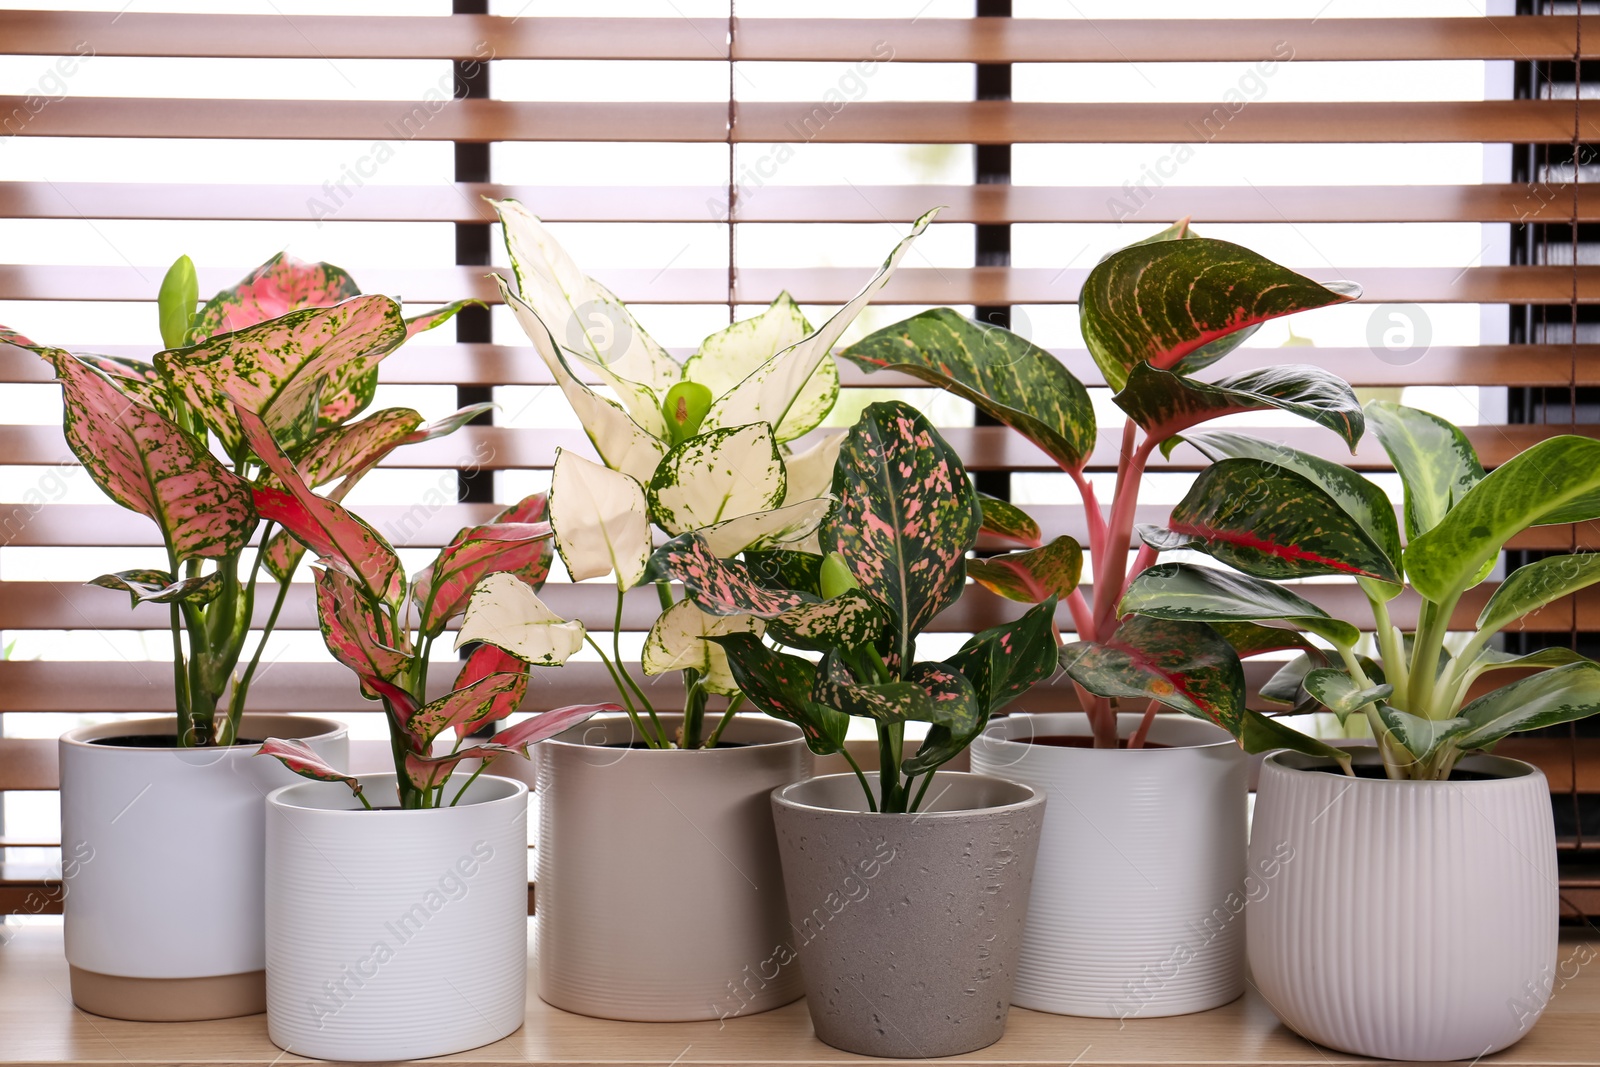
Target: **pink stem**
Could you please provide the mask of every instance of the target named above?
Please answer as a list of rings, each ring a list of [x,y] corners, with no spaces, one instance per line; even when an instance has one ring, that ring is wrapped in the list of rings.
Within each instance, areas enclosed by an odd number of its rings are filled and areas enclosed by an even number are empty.
[[[1130,750],[1144,747],[1147,734],[1161,705],[1158,701],[1152,700],[1148,705],[1140,724],[1129,740],[1127,746]]]
[[[1097,558],[1104,547],[1107,534],[1106,522],[1092,485],[1079,470],[1066,471],[1077,485],[1084,507],[1090,542],[1090,551]]]
[[[1132,566],[1123,585],[1122,594],[1126,594],[1128,588],[1136,577],[1155,563],[1158,557],[1157,551],[1147,544],[1141,544]]]
[[[1098,633],[1109,628],[1121,597],[1128,564],[1127,555],[1130,547],[1140,482],[1150,453],[1158,442],[1154,437],[1147,437],[1134,448],[1134,423],[1129,419],[1125,424],[1123,454],[1121,458],[1107,541],[1102,557],[1096,559],[1095,597],[1096,601],[1095,626]]]
[[[1068,596],[1066,602],[1073,618],[1079,639],[1085,641],[1093,641],[1099,639],[1094,629],[1092,610],[1080,589],[1074,589]],[[1057,637],[1059,645],[1060,641],[1058,632]]]
[[[1117,731],[1116,716],[1109,699],[1091,694],[1074,680],[1073,687],[1080,705],[1088,719],[1096,748],[1117,748]]]

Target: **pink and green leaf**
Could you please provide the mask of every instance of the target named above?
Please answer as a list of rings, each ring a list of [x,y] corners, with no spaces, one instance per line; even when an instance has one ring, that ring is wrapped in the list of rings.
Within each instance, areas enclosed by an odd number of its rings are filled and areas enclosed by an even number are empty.
[[[1042,532],[1037,522],[1023,510],[1010,502],[979,492],[979,499],[982,512],[982,532],[1031,548],[1040,547],[1043,543]]]
[[[816,598],[798,592],[768,588],[756,580],[747,565],[738,561],[722,559],[712,553],[702,537],[691,532],[672,539],[656,550],[650,558],[641,583],[665,580],[682,582],[688,595],[702,610],[719,615],[751,614],[766,620],[813,602]]]
[[[944,726],[955,734],[969,732],[980,715],[975,688],[957,669],[946,664],[927,662],[914,664],[903,679],[884,683],[863,683],[856,679],[835,651],[829,651],[819,665],[812,695],[814,701],[850,715],[869,717],[880,723],[891,725],[908,721],[922,721]]]
[[[768,619],[767,634],[787,647],[823,652],[834,647],[853,648],[876,644],[888,622],[885,612],[874,600],[858,589],[852,589],[821,603],[807,603]]]
[[[1140,536],[1159,550],[1188,548],[1207,553],[1222,562],[1255,577],[1273,580],[1325,574],[1342,574],[1396,584],[1402,581],[1397,566],[1361,524],[1321,487],[1287,467],[1251,459],[1227,459],[1207,467],[1172,512],[1166,530],[1141,527]]]
[[[41,355],[54,366],[64,393],[64,432],[70,447],[94,480],[116,503],[152,518],[162,530],[164,539],[179,560],[230,555],[246,545],[258,522],[248,485],[226,468],[205,448],[205,442],[189,435],[158,412],[131,400],[101,375],[64,350],[42,350]]]
[[[419,630],[432,638],[443,632],[449,620],[465,611],[473,590],[486,575],[503,572],[514,574],[536,589],[548,573],[552,552],[552,532],[549,522],[492,523],[461,530],[442,550],[435,562],[413,577],[412,598],[420,610]]]
[[[986,716],[999,710],[1040,682],[1049,679],[1058,669],[1058,649],[1054,626],[1055,601],[1047,600],[1026,611],[1020,618],[985,630],[974,636],[944,662],[961,672],[973,685],[980,709]]]
[[[201,606],[213,600],[223,589],[223,580],[219,571],[175,581],[169,572],[151,569],[134,569],[102,575],[87,583],[94,586],[128,592],[134,607],[142,603],[160,603],[183,602]]]
[[[385,539],[364,522],[332,500],[316,495],[300,478],[291,461],[282,453],[263,422],[245,407],[235,409],[242,430],[252,451],[289,491],[262,488],[255,491],[256,505],[263,517],[279,523],[329,565],[353,578],[365,596],[394,605],[402,599],[405,582],[399,559]]]
[[[39,347],[30,339],[16,331],[0,324],[0,343],[10,344],[26,348],[34,348]]]
[[[983,412],[1018,431],[1066,470],[1080,470],[1092,453],[1096,438],[1096,419],[1086,388],[1052,354],[1011,331],[970,320],[947,307],[925,312],[875,332],[840,353],[867,371],[886,369],[903,373],[940,387],[973,403]]]
[[[303,740],[271,738],[267,740],[255,754],[276,758],[288,769],[294,773],[313,780],[328,782],[339,782],[348,786],[356,796],[361,796],[362,788],[357,779],[332,767]]]
[[[399,306],[384,296],[355,297],[336,306],[303,308],[241,330],[212,337],[190,348],[166,351],[156,355],[156,367],[215,430],[229,454],[236,454],[242,441],[235,406],[260,416],[277,439],[295,453],[311,441],[320,425],[342,421],[364,404],[331,414],[325,405],[359,383],[368,400],[379,362],[406,339]]]
[[[1221,635],[1204,623],[1182,622],[1134,616],[1123,623],[1106,643],[1072,643],[1061,650],[1061,665],[1075,681],[1096,696],[1147,699],[1212,722],[1238,737],[1243,728],[1245,689],[1243,670],[1233,649]]]
[[[279,252],[236,285],[218,293],[199,310],[191,327],[190,336],[195,343],[226,332],[237,331],[301,308],[330,306],[361,294],[359,288],[344,270],[326,263],[309,264]]]
[[[478,723],[505,717],[518,707],[526,693],[528,682],[527,664],[518,662],[518,670],[491,674],[481,677],[418,709],[407,722],[407,733],[419,740],[422,750],[430,748],[434,739],[447,730],[453,730],[464,736]]]
[[[622,706],[613,704],[593,704],[572,706],[545,712],[496,734],[486,743],[459,750],[451,754],[432,758],[407,752],[404,762],[408,779],[413,787],[423,791],[444,784],[462,761],[470,759],[491,760],[505,753],[514,752],[526,756],[528,747],[582,723],[595,714],[622,711]]]
[[[423,419],[413,409],[393,408],[375,412],[356,422],[337,426],[318,435],[295,464],[306,483],[314,488],[327,484],[349,475],[365,473],[391,451],[408,441]]]
[[[1065,598],[1077,587],[1081,574],[1083,553],[1080,545],[1070,537],[1062,536],[1041,547],[984,558],[967,560],[967,574],[976,582],[995,593],[1012,600],[1035,604],[1052,597]]]
[[[443,324],[456,316],[460,311],[469,306],[487,307],[481,301],[469,298],[451,303],[421,314],[404,319],[407,339]]]
[[[411,658],[405,633],[363,596],[352,579],[342,572],[329,568],[320,568],[315,579],[319,624],[326,646],[335,659],[356,673],[367,696],[376,698],[379,692],[372,684],[373,678],[392,683],[411,667]]]
[[[799,726],[809,748],[817,755],[829,755],[842,749],[850,718],[842,712],[815,702],[812,697],[817,671],[816,664],[802,658],[773,650],[751,633],[738,633],[711,638],[726,652],[730,670],[741,691],[753,705],[768,715]]]
[[[914,636],[960,597],[965,583],[965,554],[974,546],[982,519],[979,501],[959,457],[918,410],[898,400],[871,404],[846,435],[835,468],[833,495],[839,502],[819,529],[821,551],[841,553],[861,587],[887,608],[897,634],[890,655],[909,663]]]
[[[1186,358],[1224,337],[1273,318],[1352,300],[1352,291],[1326,287],[1238,245],[1213,239],[1195,237],[1130,246],[1108,257],[1092,270],[1080,295],[1080,323],[1087,346],[1110,386],[1120,392],[1136,364],[1149,362],[1159,369],[1191,374],[1221,355],[1220,350],[1198,360]]]

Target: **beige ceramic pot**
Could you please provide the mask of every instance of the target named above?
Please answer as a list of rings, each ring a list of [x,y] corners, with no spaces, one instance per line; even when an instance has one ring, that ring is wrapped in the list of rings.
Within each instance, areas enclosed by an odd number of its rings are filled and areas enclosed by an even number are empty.
[[[795,968],[774,969],[766,962],[789,935],[782,880],[768,796],[774,788],[810,776],[813,761],[797,727],[760,716],[737,716],[717,749],[694,751],[631,748],[636,736],[626,715],[597,716],[535,748],[540,816],[536,850],[538,993],[548,1004],[581,1014],[622,1020],[682,1021],[739,1017],[781,1006],[802,995]],[[676,731],[682,717],[662,716],[670,734]]]

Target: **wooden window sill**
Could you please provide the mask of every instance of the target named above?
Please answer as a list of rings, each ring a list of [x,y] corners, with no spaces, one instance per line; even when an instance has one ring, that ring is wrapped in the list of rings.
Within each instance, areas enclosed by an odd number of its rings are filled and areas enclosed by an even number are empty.
[[[267,1039],[265,1015],[203,1023],[133,1023],[90,1016],[71,1007],[59,926],[17,927],[0,950],[0,1064],[99,1064],[272,1065],[313,1062],[283,1053]],[[701,1065],[883,1063],[837,1051],[815,1040],[803,1001],[760,1015],[727,1021],[671,1024],[618,1023],[569,1014],[545,1005],[532,993],[532,976],[524,1028],[505,1040],[472,1051],[422,1062],[479,1065],[572,1064],[653,1067]],[[1080,1019],[1013,1009],[1005,1037],[994,1046],[951,1062],[991,1065],[1284,1064],[1323,1067],[1328,1063],[1362,1061],[1310,1045],[1282,1026],[1253,989],[1236,1002],[1210,1012],[1172,1018],[1128,1021]],[[1575,931],[1564,934],[1555,994],[1545,1016],[1519,1044],[1481,1061],[1486,1064],[1535,1065],[1600,1065],[1600,965],[1593,963],[1600,941]]]

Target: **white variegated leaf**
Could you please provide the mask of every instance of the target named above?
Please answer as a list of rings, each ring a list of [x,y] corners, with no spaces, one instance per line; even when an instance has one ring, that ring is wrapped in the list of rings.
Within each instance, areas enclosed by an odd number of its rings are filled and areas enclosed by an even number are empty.
[[[658,618],[645,643],[640,664],[648,676],[690,669],[701,672],[703,685],[713,692],[729,696],[739,691],[729,669],[725,651],[705,637],[747,632],[761,637],[765,623],[751,615],[713,615],[703,612],[689,599],[677,603]]]
[[[704,340],[699,351],[684,363],[684,378],[706,386],[714,399],[730,391],[779,352],[804,339],[813,330],[796,303],[785,291],[762,314],[733,324]],[[796,439],[817,426],[836,403],[840,387],[837,365],[832,359],[822,361],[803,387],[775,434],[781,442]]]
[[[555,379],[601,458],[609,468],[627,474],[642,483],[648,482],[666,451],[666,445],[635,422],[619,405],[597,394],[576,376],[552,337],[548,327],[534,310],[513,293],[503,278],[495,276],[502,295]]]
[[[834,345],[875,294],[886,284],[915,239],[924,231],[937,213],[936,208],[917,219],[910,234],[898,244],[876,274],[859,293],[813,334],[775,355],[737,385],[714,401],[701,426],[703,431],[745,425],[758,421],[783,426],[807,383],[824,361],[830,360]]]
[[[619,589],[630,589],[643,574],[652,546],[646,498],[642,487],[630,476],[594,463],[568,451],[558,449],[549,496],[549,516],[558,550],[573,582],[614,573]]]
[[[747,549],[766,549],[780,546],[792,548],[792,543],[808,537],[814,533],[834,501],[831,497],[820,497],[772,509],[754,512],[697,530],[713,554],[723,558],[730,558]]]
[[[765,422],[702,433],[676,446],[666,455],[649,484],[650,517],[673,536],[779,505],[785,496],[786,470],[770,427]]]
[[[666,434],[659,405],[667,390],[680,379],[681,370],[674,360],[647,334],[621,302],[603,286],[586,276],[535,215],[515,200],[494,201],[505,231],[505,241],[521,294],[550,328],[558,344],[580,356],[623,400],[635,419],[653,434]]]
[[[471,641],[487,643],[519,657],[532,664],[550,666],[561,665],[583,645],[585,631],[582,622],[563,620],[546,606],[528,585],[512,573],[498,572],[482,580],[472,593],[456,641],[456,649]]]
[[[807,448],[786,457],[785,463],[788,482],[786,503],[792,503],[826,495],[831,491],[835,465],[845,434],[831,433]]]

